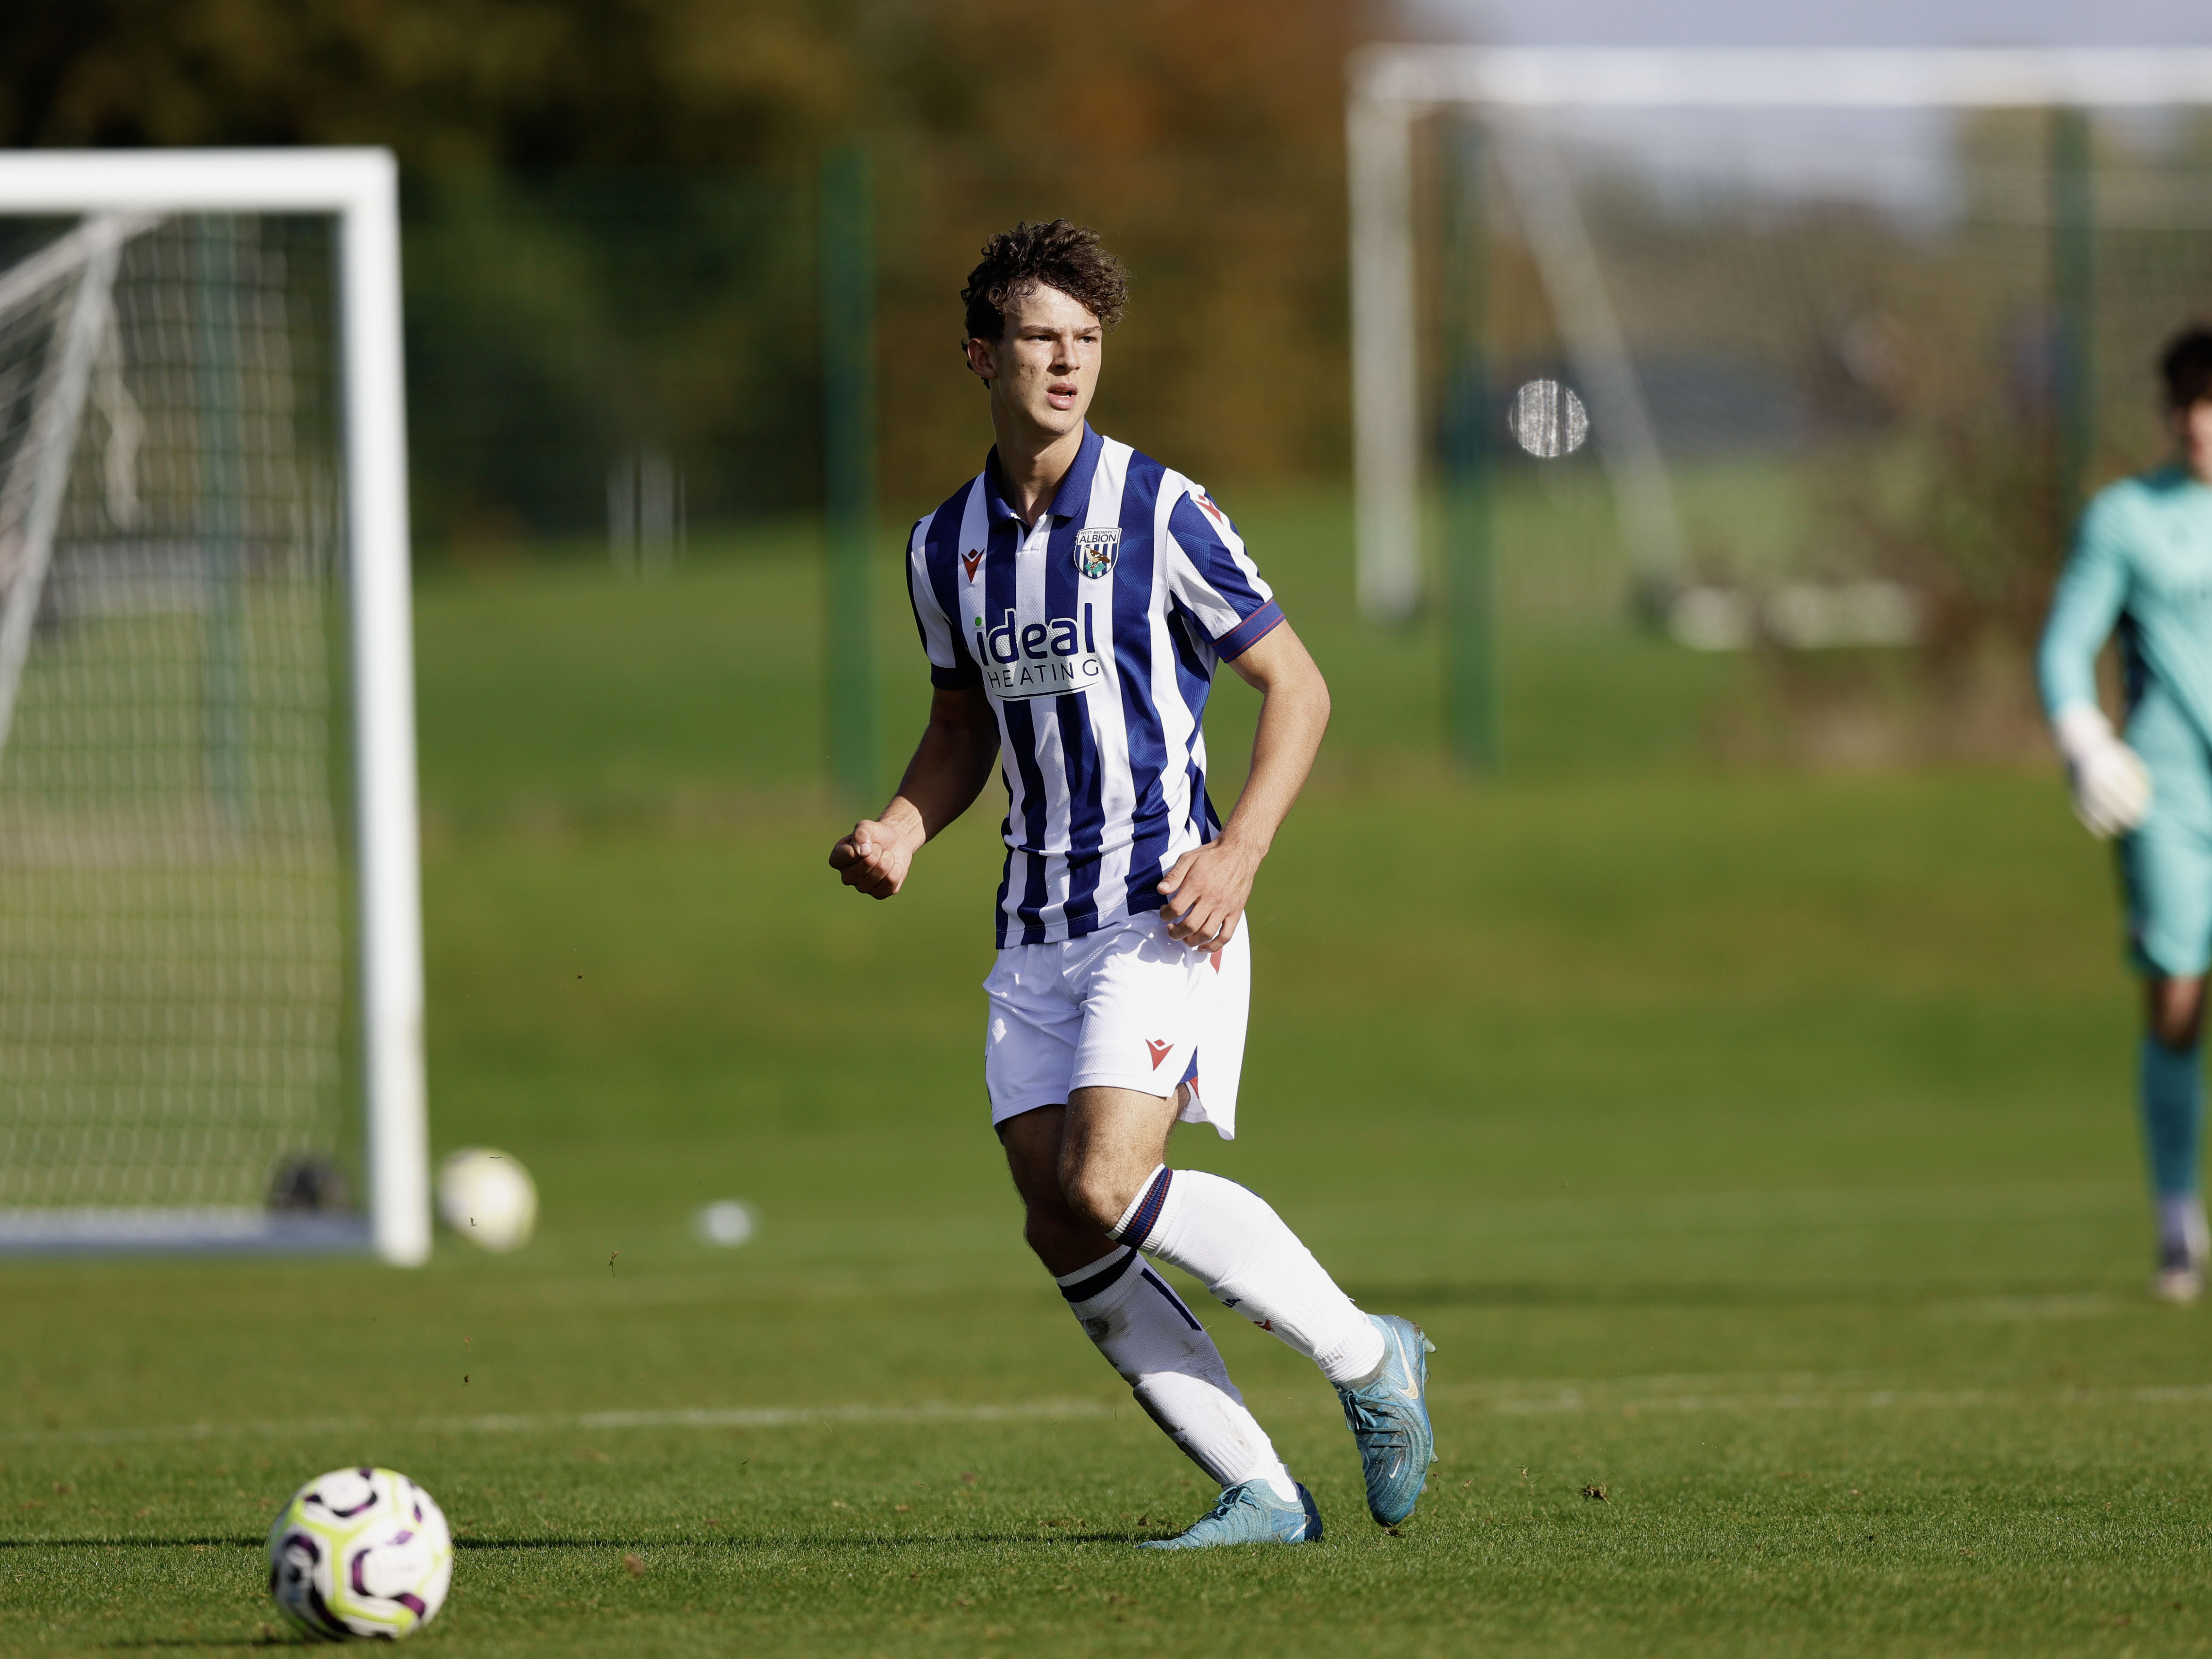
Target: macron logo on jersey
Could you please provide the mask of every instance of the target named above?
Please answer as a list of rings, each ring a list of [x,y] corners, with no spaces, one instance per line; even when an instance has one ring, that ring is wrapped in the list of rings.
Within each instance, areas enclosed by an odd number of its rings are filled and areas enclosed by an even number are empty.
[[[1006,701],[1083,692],[1106,681],[1105,663],[1096,647],[1094,605],[1083,605],[1080,629],[1075,617],[1058,617],[1018,625],[1014,610],[1005,610],[1000,623],[986,630],[978,617],[975,630],[975,653],[988,694]]]

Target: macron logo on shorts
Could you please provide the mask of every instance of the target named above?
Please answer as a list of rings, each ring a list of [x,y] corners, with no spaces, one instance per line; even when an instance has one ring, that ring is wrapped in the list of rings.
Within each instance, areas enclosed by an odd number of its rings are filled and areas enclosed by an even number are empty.
[[[1172,1049],[1173,1043],[1146,1040],[1146,1046],[1152,1056],[1152,1068],[1157,1069]]]

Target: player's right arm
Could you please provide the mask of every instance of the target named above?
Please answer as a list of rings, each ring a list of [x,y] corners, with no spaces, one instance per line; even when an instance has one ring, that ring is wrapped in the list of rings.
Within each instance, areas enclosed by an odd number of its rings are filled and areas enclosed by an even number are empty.
[[[829,860],[845,884],[879,900],[897,893],[918,848],[971,805],[988,780],[1000,752],[998,724],[981,675],[947,612],[949,571],[933,572],[928,537],[933,518],[925,517],[915,524],[907,556],[908,595],[933,687],[929,720],[896,793],[877,818],[860,822],[833,848]]]
[[[928,722],[895,796],[876,819],[863,820],[833,848],[829,861],[845,884],[873,898],[885,899],[898,892],[918,848],[968,808],[988,783],[999,754],[999,732],[988,696],[980,686],[936,689]]]
[[[2102,839],[2133,830],[2148,816],[2153,797],[2150,775],[2139,757],[2116,734],[2096,696],[2095,659],[2121,614],[2129,587],[2126,552],[2113,498],[2095,501],[2084,514],[2073,551],[2060,578],[2038,653],[2039,686],[2057,744],[2065,760],[2075,811],[2090,832]]]

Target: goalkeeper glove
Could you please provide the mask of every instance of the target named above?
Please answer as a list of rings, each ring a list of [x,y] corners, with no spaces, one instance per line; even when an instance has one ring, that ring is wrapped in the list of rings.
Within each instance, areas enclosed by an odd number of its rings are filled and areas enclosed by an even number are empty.
[[[2093,836],[2103,840],[2136,829],[2148,817],[2153,799],[2153,779],[2141,757],[2115,734],[2106,715],[2093,705],[2077,704],[2061,711],[2052,720],[2054,737],[2066,763],[2075,814]]]

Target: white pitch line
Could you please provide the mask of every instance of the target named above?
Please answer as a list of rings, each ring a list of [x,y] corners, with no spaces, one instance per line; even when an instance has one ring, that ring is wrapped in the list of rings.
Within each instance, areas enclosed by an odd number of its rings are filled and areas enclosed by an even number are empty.
[[[15,1431],[0,1438],[12,1444],[83,1444],[332,1434],[584,1432],[648,1428],[766,1428],[846,1423],[991,1422],[1108,1417],[1116,1409],[1112,1404],[1083,1400],[1048,1400],[1024,1402],[969,1405],[929,1402],[909,1406],[852,1405],[810,1408],[745,1407],[613,1411],[553,1415],[496,1414],[383,1421],[356,1418],[74,1430]]]
[[[345,1434],[590,1432],[652,1428],[761,1429],[835,1424],[981,1423],[1110,1417],[1117,1408],[1112,1402],[1064,1399],[989,1404],[851,1405],[830,1407],[645,1409],[556,1414],[492,1414],[384,1421],[359,1418],[70,1430],[20,1430],[0,1434],[0,1444],[96,1444]],[[1538,1396],[1446,1399],[1445,1402],[1498,1415],[1642,1414],[1907,1409],[1973,1410],[1998,1406],[2212,1405],[2212,1384],[2059,1390],[2044,1395],[1990,1390],[1787,1390],[1594,1396],[1572,1388]]]

